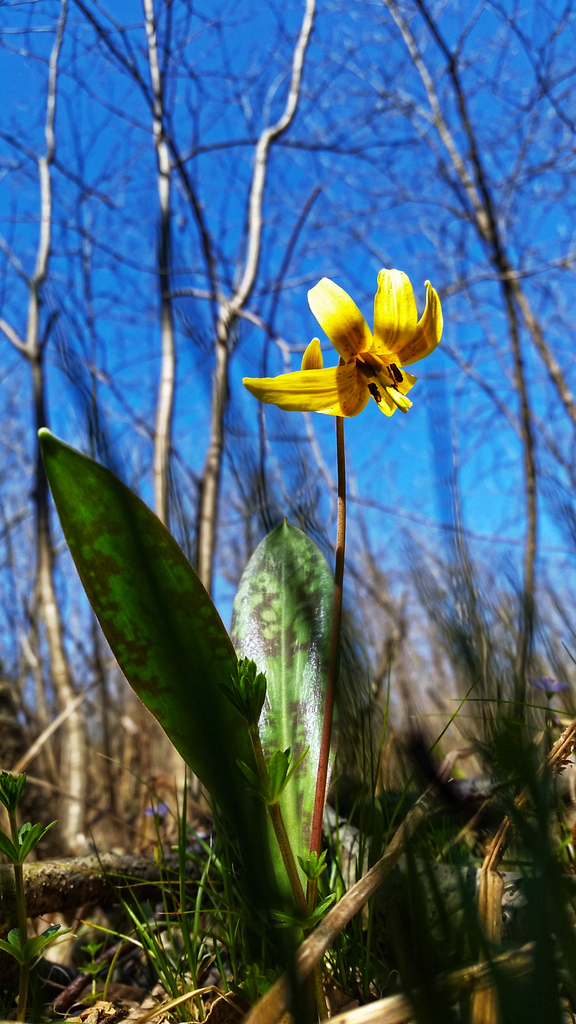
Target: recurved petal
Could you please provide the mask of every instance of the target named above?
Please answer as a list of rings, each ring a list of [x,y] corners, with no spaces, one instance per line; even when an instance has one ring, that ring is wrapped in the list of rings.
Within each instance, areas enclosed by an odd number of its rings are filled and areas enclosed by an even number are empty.
[[[301,369],[307,371],[321,369],[323,368],[323,358],[319,338],[313,338],[307,347],[303,355],[302,360]]]
[[[403,345],[396,349],[396,355],[401,366],[410,365],[431,354],[440,342],[443,328],[443,319],[440,301],[435,290],[427,280],[426,285],[427,293],[426,306],[412,338],[405,341]]]
[[[354,362],[345,366],[315,370],[302,370],[272,378],[244,378],[243,382],[247,389],[259,400],[267,404],[272,404],[288,411],[301,411],[320,412],[343,416],[355,416],[365,408],[369,397],[368,387],[365,378],[357,369]]]
[[[378,287],[374,302],[374,337],[373,352],[396,353],[413,335],[417,325],[417,310],[412,287],[407,275],[400,271],[382,269],[378,275]]]
[[[361,351],[369,348],[372,343],[372,335],[368,326],[358,307],[344,290],[327,278],[323,278],[317,285],[308,292],[308,300],[310,309],[340,355],[347,362]]]

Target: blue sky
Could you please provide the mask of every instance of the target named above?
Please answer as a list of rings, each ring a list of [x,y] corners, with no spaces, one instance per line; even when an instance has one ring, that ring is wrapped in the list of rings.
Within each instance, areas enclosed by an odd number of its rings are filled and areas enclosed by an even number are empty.
[[[367,4],[320,3],[298,117],[270,162],[260,276],[249,307],[261,317],[269,314],[273,281],[306,198],[315,187],[320,190],[293,254],[276,312],[276,330],[293,347],[292,368],[299,367],[299,351],[320,331],[306,304],[306,290],[326,274],[351,293],[370,324],[377,272],[384,265],[408,272],[421,310],[427,277],[443,293],[464,277],[477,283],[444,299],[445,346],[455,349],[516,415],[518,401],[508,378],[511,362],[500,293],[471,225],[450,210],[458,207],[453,173],[445,171],[447,157],[423,116],[406,117],[407,96],[424,108],[426,96],[388,14]],[[85,384],[92,357],[101,369],[99,392],[121,473],[151,502],[150,442],[141,426],[153,422],[158,364],[158,305],[154,273],[157,214],[155,167],[148,110],[137,86],[106,55],[78,8],[71,6],[61,62],[53,251],[46,302],[61,309],[58,333],[50,344],[48,401],[51,426],[62,438],[84,447],[86,443],[85,409],[62,366],[73,364]],[[400,550],[406,530],[433,553],[445,550],[451,518],[452,444],[458,445],[459,495],[473,553],[491,570],[518,571],[525,529],[522,454],[518,439],[484,392],[442,349],[417,367],[412,411],[385,421],[374,405],[346,425],[350,490],[370,506],[350,503],[351,552],[357,543],[360,508],[375,552],[404,585]],[[177,4],[181,61],[169,66],[174,131],[183,152],[237,140],[237,145],[192,156],[188,162],[214,240],[223,284],[229,288],[239,265],[255,134],[283,108],[291,50],[303,6],[262,3],[223,4],[216,23],[212,4],[198,5],[188,23]],[[517,39],[488,8],[471,28],[463,42],[470,108],[511,252],[521,268],[555,263],[570,251],[573,208],[563,181],[572,171],[561,120],[536,95],[534,74]],[[33,5],[4,4],[0,56],[4,95],[0,149],[0,232],[28,269],[33,263],[38,227],[37,175],[25,149],[41,146],[46,66],[59,4],[51,0]],[[205,299],[177,299],[179,373],[174,430],[178,458],[193,474],[200,474],[206,452],[212,366],[210,317]],[[540,568],[564,588],[570,581],[575,559],[559,522],[559,504],[567,497],[566,478],[541,443],[539,449]],[[561,365],[573,376],[569,305],[574,279],[553,267],[525,284]],[[243,320],[230,369],[231,424],[257,450],[257,411],[240,378],[259,373],[264,333]],[[174,192],[174,287],[207,288],[194,219],[175,179]],[[532,407],[570,461],[573,431],[527,338],[523,340]],[[17,426],[32,453],[26,398],[16,422],[5,414],[14,392],[27,395],[27,370],[3,340],[4,446]],[[222,502],[222,545],[216,596],[226,618],[231,604],[225,563],[235,528],[230,473],[226,470]],[[409,9],[458,146],[467,152],[439,55]],[[14,268],[4,262],[0,282],[1,314],[22,329],[26,295]],[[140,3],[123,3],[121,16],[136,64],[147,75]],[[302,416],[269,410],[268,435],[306,435]],[[328,468],[334,473],[334,423],[317,414],[312,423]],[[467,6],[452,3],[440,20],[448,39],[466,31]],[[90,260],[95,324],[90,327],[81,256]],[[568,25],[551,56],[561,69],[573,37]],[[545,14],[536,22],[528,11],[521,24],[528,37],[544,32]],[[12,498],[26,483],[22,464],[6,486]],[[270,346],[270,373],[283,370],[280,351]],[[290,446],[273,440],[270,450],[281,462]],[[326,365],[337,357],[324,337]],[[108,27],[102,7],[87,4]]]

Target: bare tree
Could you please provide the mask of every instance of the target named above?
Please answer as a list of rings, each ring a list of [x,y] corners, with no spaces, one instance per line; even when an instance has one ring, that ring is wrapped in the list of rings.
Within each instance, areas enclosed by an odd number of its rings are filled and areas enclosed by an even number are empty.
[[[51,536],[48,484],[37,439],[37,430],[47,425],[44,363],[46,347],[57,313],[52,311],[41,326],[41,312],[44,285],[48,274],[52,226],[52,202],[51,171],[56,151],[55,121],[57,92],[58,67],[67,16],[67,0],[61,0],[58,24],[49,62],[46,104],[45,137],[45,153],[36,157],[40,187],[40,228],[35,268],[30,276],[26,276],[29,298],[25,338],[23,339],[12,325],[1,318],[0,328],[14,347],[29,363],[32,379],[33,422],[35,437],[35,472],[34,497],[36,512],[36,591],[39,612],[44,624],[50,655],[50,669],[59,705],[62,711],[74,701],[74,689],[70,667],[64,643],[63,628],[54,579],[54,555]],[[68,718],[62,752],[61,767],[62,777],[66,779],[70,798],[63,801],[60,822],[62,840],[67,851],[74,852],[84,825],[85,775],[85,742],[82,714],[77,708]]]
[[[246,255],[239,283],[230,297],[219,298],[216,337],[216,365],[213,384],[210,442],[202,476],[198,536],[198,574],[209,592],[212,587],[216,538],[219,493],[224,439],[224,416],[228,386],[228,368],[232,345],[233,328],[252,291],[256,278],[260,256],[263,216],[262,209],[268,162],[272,146],[288,129],[296,113],[300,92],[305,55],[312,30],[315,10],[315,0],[306,0],[305,14],[293,58],[291,82],[283,114],[275,124],[263,129],[255,149],[253,173],[249,199]]]
[[[460,79],[457,57],[447,45],[423,0],[415,0],[430,32],[443,54],[459,119],[459,128],[467,142],[466,155],[462,154],[445,118],[431,74],[409,25],[395,0],[383,0],[401,32],[413,63],[423,82],[431,113],[431,121],[445,148],[462,188],[462,196],[473,213],[473,221],[481,242],[486,246],[489,258],[499,276],[507,318],[515,371],[515,383],[520,403],[519,418],[524,455],[527,527],[524,566],[524,585],[527,614],[527,627],[523,635],[525,639],[519,658],[518,672],[520,680],[525,678],[530,639],[534,597],[534,570],[537,534],[536,473],[532,422],[518,320],[518,309],[522,310],[527,328],[538,335],[538,344],[548,357],[549,352],[513,270],[499,226],[491,190],[481,153],[468,112],[466,96]],[[568,390],[560,380],[561,375],[554,374],[552,379],[565,397]],[[571,418],[575,410],[568,392],[567,410]]]
[[[293,54],[289,88],[283,112],[275,122],[262,130],[255,144],[251,182],[246,202],[246,230],[236,262],[236,283],[228,290],[224,284],[229,268],[219,271],[216,242],[208,225],[198,190],[187,167],[187,159],[177,141],[170,114],[165,107],[162,73],[160,69],[157,27],[152,0],[145,0],[144,7],[148,45],[148,57],[151,91],[146,85],[132,53],[122,48],[123,38],[118,42],[82,0],[77,0],[77,5],[89,20],[111,56],[137,84],[153,115],[153,127],[158,163],[160,206],[159,274],[161,287],[162,358],[156,422],[154,473],[156,511],[166,522],[168,461],[176,366],[172,296],[198,295],[198,289],[169,289],[170,244],[170,186],[172,169],[178,175],[182,191],[190,205],[197,228],[209,286],[203,296],[211,302],[213,314],[215,367],[213,376],[209,443],[200,482],[200,494],[197,521],[197,566],[199,575],[209,591],[212,586],[225,430],[224,424],[227,401],[229,364],[239,320],[243,317],[258,275],[261,252],[264,193],[272,148],[291,126],[298,108],[305,57],[314,22],[315,0],[306,0],[303,21]],[[166,4],[165,57],[169,57],[172,4]]]
[[[169,521],[169,466],[176,371],[176,354],[170,281],[171,241],[171,158],[164,125],[165,116],[163,83],[158,51],[156,24],[152,0],[143,0],[148,49],[148,55],[152,93],[153,129],[158,168],[158,190],[160,210],[158,248],[158,272],[160,288],[161,362],[154,449],[154,482],[155,510],[160,519],[167,525]],[[170,30],[168,26],[165,51],[169,56]],[[171,18],[172,0],[167,4],[167,19]]]

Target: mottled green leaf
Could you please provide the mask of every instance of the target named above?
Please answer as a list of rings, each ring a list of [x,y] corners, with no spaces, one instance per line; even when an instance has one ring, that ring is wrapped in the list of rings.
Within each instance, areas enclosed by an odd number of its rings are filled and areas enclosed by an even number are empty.
[[[252,659],[267,678],[267,694],[260,720],[260,730],[265,754],[269,756],[276,750],[290,748],[296,760],[308,746],[310,750],[289,782],[280,800],[283,816],[295,857],[307,857],[310,835],[321,735],[333,584],[332,575],[326,561],[314,542],[301,531],[284,522],[262,541],[252,556],[242,576],[234,604],[232,636],[238,655]]]
[[[225,628],[207,592],[171,534],[141,500],[104,467],[61,442],[44,428],[39,435],[48,478],[65,536],[88,597],[113,652],[130,685],[164,728],[174,745],[235,826],[249,863],[265,861],[264,809],[248,791],[236,763],[238,758],[255,767],[245,722],[221,690],[236,670],[236,654]]]

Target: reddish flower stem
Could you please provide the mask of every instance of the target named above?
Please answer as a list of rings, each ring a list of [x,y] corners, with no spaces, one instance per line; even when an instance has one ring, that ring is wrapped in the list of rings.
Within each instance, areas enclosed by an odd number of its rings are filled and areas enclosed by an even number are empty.
[[[340,658],[340,633],[342,605],[345,547],[346,511],[346,478],[344,432],[344,419],[336,416],[337,478],[338,497],[337,516],[337,535],[331,629],[324,711],[317,779],[314,804],[310,845],[310,852],[320,853],[323,815],[325,800],[333,721],[334,703]],[[316,883],[308,883],[308,905],[310,911],[314,909],[316,898]]]

